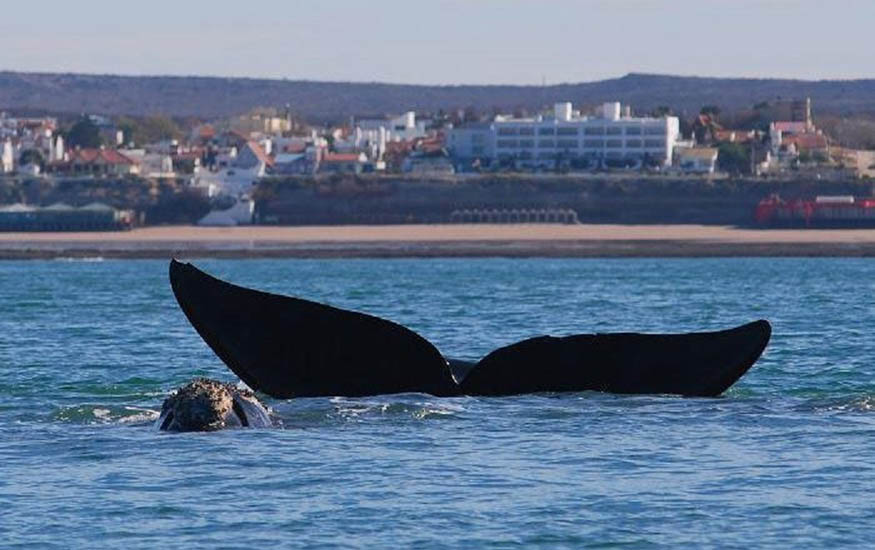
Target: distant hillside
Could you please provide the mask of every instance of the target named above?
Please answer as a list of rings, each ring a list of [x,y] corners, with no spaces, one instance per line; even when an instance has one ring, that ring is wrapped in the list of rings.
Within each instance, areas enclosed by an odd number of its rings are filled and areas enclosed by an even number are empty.
[[[619,78],[594,82],[545,86],[433,86],[202,77],[158,77],[0,72],[0,109],[19,111],[142,115],[157,114],[211,118],[239,114],[258,106],[279,107],[290,104],[295,113],[312,122],[340,121],[353,114],[387,114],[409,109],[430,112],[469,107],[485,113],[497,108],[506,111],[522,108],[533,110],[557,101],[570,100],[579,105],[592,105],[611,100],[618,100],[642,111],[666,104],[678,112],[695,113],[705,104],[715,104],[726,110],[746,109],[758,102],[778,98],[811,97],[817,114],[875,114],[875,80],[827,81],[709,78],[632,74]]]

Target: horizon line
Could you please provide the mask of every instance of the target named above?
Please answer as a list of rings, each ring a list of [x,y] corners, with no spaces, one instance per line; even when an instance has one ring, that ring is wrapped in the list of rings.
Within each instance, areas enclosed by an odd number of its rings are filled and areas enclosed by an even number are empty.
[[[0,74],[39,76],[67,76],[104,77],[133,79],[141,78],[196,79],[229,80],[245,80],[279,82],[325,84],[368,85],[457,88],[472,87],[512,87],[529,88],[571,86],[586,84],[593,84],[633,77],[652,77],[715,80],[764,81],[778,81],[808,83],[837,82],[866,82],[875,80],[875,77],[841,78],[822,78],[818,79],[785,77],[723,76],[708,76],[689,74],[631,71],[619,76],[590,80],[568,81],[539,84],[483,83],[416,83],[373,80],[369,81],[345,80],[323,80],[306,78],[201,74],[135,73],[92,72],[38,70],[31,71],[0,68]]]

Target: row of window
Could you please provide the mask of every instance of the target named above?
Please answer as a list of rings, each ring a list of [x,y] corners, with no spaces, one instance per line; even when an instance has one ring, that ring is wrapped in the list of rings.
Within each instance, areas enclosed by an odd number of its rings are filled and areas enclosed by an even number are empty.
[[[537,148],[548,148],[575,149],[579,147],[580,141],[572,139],[566,139],[548,140],[542,139],[537,141]],[[584,148],[624,148],[624,142],[620,139],[584,139],[582,143]],[[665,140],[661,139],[627,139],[625,142],[625,148],[664,148],[666,144]],[[528,149],[535,148],[535,141],[531,139],[500,139],[496,141],[497,148],[517,148]]]
[[[592,126],[583,128],[583,134],[599,136],[604,135],[643,135],[664,135],[667,129],[662,125],[657,126],[629,126],[625,127],[617,126]],[[537,134],[541,136],[570,136],[579,134],[579,127],[575,126],[561,126],[559,127],[542,127],[537,129]],[[500,136],[512,136],[521,135],[530,136],[535,135],[535,128],[530,126],[528,127],[499,127],[496,133]]]
[[[502,154],[498,155],[498,159],[515,160],[530,160],[534,159],[545,160],[554,160],[558,159],[563,160],[570,158],[598,158],[598,156],[584,156],[572,154],[568,155],[564,153],[546,152],[539,152],[537,155],[527,151],[522,151],[515,154]],[[612,159],[620,159],[627,158],[632,159],[636,158],[640,159],[643,155],[641,153],[627,154],[625,155],[620,152],[606,152],[602,157]],[[665,157],[658,154],[652,154],[650,158],[657,159],[661,159]]]

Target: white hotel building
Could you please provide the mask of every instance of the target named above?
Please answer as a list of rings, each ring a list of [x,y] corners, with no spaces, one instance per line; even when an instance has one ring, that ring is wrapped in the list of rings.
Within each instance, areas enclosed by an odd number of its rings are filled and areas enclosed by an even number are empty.
[[[512,162],[518,167],[555,167],[559,163],[581,163],[588,166],[637,165],[645,161],[656,164],[667,165],[671,163],[674,148],[679,138],[679,119],[672,116],[656,118],[630,116],[628,107],[622,113],[620,103],[607,103],[602,106],[600,116],[581,116],[568,102],[555,104],[553,116],[538,116],[531,118],[517,118],[497,116],[493,122],[462,126],[451,131],[447,145],[454,158],[463,162],[476,159]]]

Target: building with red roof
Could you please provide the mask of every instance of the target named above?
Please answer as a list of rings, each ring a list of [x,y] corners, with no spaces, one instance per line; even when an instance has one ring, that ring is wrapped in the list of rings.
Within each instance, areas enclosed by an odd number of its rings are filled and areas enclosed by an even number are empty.
[[[113,175],[113,176],[134,175],[139,173],[139,165],[135,160],[114,149],[98,149],[88,148],[80,149],[69,150],[67,160],[57,162],[50,165],[52,171],[70,174]]]
[[[829,155],[829,142],[826,136],[819,134],[800,134],[787,136],[782,139],[782,145],[789,147],[793,145],[798,153],[807,153]]]
[[[260,144],[254,141],[250,140],[240,149],[234,162],[234,167],[249,169],[255,168],[262,164],[264,169],[271,167],[274,163],[273,158],[268,155]]]
[[[753,130],[720,129],[714,131],[713,136],[714,141],[718,143],[747,143],[751,141],[756,137],[756,132]]]
[[[319,167],[319,172],[336,173],[361,173],[367,161],[367,156],[363,153],[325,153],[320,160]]]
[[[779,131],[785,134],[797,134],[809,132],[813,129],[809,123],[801,121],[777,121],[772,123],[772,127],[775,131]]]

